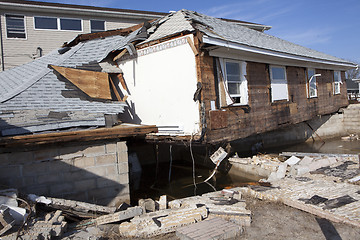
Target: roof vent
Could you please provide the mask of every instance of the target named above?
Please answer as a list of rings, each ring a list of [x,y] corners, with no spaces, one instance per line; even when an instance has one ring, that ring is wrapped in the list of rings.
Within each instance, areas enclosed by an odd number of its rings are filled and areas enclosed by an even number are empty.
[[[64,54],[65,53],[71,49],[70,47],[65,47],[58,49],[58,51],[59,54]]]

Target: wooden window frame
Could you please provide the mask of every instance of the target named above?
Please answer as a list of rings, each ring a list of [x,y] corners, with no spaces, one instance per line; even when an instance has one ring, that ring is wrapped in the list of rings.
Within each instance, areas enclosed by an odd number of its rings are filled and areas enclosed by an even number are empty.
[[[230,106],[238,106],[247,105],[248,103],[248,89],[247,80],[246,83],[242,77],[244,74],[242,65],[246,62],[237,60],[230,59],[223,59],[223,63],[225,72],[225,75],[224,73],[226,88],[227,86],[229,96],[233,99],[235,98],[239,98],[240,102],[235,102]],[[229,81],[228,78],[226,63],[234,63],[238,64],[239,68],[239,81]],[[238,83],[239,85],[239,94],[231,94],[229,91],[229,83]]]
[[[333,84],[333,86],[334,90],[333,88],[334,95],[338,95],[341,94],[341,86],[340,86],[342,82],[341,81],[341,71],[334,71],[333,78],[334,79]],[[336,74],[338,74],[338,79],[335,78]],[[338,88],[337,88],[336,86],[338,86]],[[338,91],[336,90],[338,89]]]
[[[271,89],[271,101],[274,102],[281,101],[285,101],[283,100],[289,101],[289,93],[288,86],[287,75],[286,66],[276,65],[270,65],[269,68],[270,81]],[[286,98],[280,98],[274,99],[274,94],[273,90],[276,83],[277,85],[276,81],[282,81],[282,80],[286,82]],[[280,79],[273,79],[273,68],[280,68],[284,70],[284,79],[278,80]]]
[[[317,93],[317,85],[316,76],[314,76],[316,73],[316,69],[314,68],[307,68],[306,71],[306,81],[307,97],[310,98],[316,98],[318,96]],[[315,94],[313,95],[311,95],[310,86],[311,88],[310,83],[310,78],[312,82],[315,82]],[[314,73],[314,74],[310,76],[309,73],[309,71],[313,71]],[[312,76],[312,80],[311,78]]]

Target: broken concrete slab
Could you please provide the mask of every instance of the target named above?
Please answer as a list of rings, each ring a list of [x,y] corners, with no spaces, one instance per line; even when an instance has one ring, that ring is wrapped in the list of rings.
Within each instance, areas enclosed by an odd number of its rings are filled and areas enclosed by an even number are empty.
[[[129,222],[125,222],[119,225],[119,230],[121,237],[137,237],[146,238],[155,236],[161,234],[170,232],[175,231],[177,227],[186,225],[200,221],[207,217],[208,213],[206,207],[202,207],[198,208],[191,207],[189,208],[182,208],[174,210],[168,209],[155,212],[148,213],[140,216],[135,217]]]
[[[299,158],[295,156],[291,156],[290,158],[285,161],[285,163],[289,165],[290,166],[292,166],[296,164],[300,161],[300,158]]]
[[[102,216],[95,219],[95,223],[98,225],[99,225],[116,222],[132,218],[136,216],[138,216],[144,213],[144,211],[142,207],[136,206],[138,207],[131,207],[125,210],[121,211],[115,213]]]
[[[4,190],[0,190],[0,204],[4,204],[10,206],[18,207],[17,197],[18,193],[17,189],[6,189]]]
[[[144,209],[144,213],[148,212],[152,212],[156,211],[156,205],[155,201],[150,198],[146,199],[141,199],[138,201],[138,205]]]
[[[161,197],[160,195],[160,198],[158,202],[159,206],[159,210],[162,210],[167,208],[167,197],[166,195],[162,195]]]

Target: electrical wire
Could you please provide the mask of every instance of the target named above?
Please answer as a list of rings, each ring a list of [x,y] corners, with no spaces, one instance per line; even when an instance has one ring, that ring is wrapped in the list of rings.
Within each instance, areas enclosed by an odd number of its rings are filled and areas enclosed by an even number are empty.
[[[192,158],[193,168],[193,183],[195,187],[194,190],[194,195],[196,195],[196,191],[197,187],[195,179],[195,162],[192,150],[192,145],[193,135],[192,133],[189,146],[190,150],[191,158]]]

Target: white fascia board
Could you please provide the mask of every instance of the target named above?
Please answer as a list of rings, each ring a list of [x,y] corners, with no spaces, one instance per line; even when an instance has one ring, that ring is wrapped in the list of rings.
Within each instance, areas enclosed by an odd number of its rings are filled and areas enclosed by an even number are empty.
[[[29,11],[40,11],[49,12],[49,11],[58,13],[61,12],[67,13],[71,12],[75,13],[79,16],[79,12],[90,15],[97,15],[113,17],[117,17],[138,18],[136,19],[142,18],[146,19],[150,18],[150,19],[163,17],[163,15],[137,13],[123,12],[110,11],[86,9],[77,8],[79,9],[73,8],[62,7],[48,6],[33,5],[26,4],[10,3],[0,2],[0,8],[1,6],[7,9],[19,10],[24,11],[24,10]]]
[[[348,63],[343,63],[334,61],[317,59],[303,56],[299,56],[285,53],[277,52],[265,49],[262,49],[231,42],[225,40],[214,38],[207,36],[203,36],[203,42],[205,43],[237,50],[243,51],[251,53],[264,55],[277,58],[280,58],[292,60],[306,62],[310,62],[318,64],[323,64],[328,65],[337,66],[341,68],[347,69],[356,67],[356,65]]]

